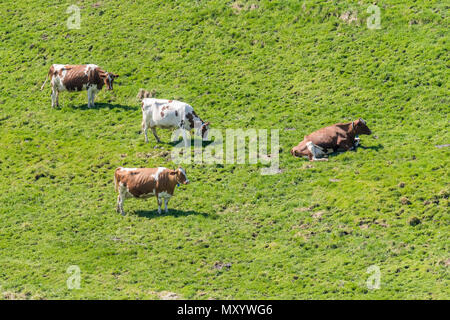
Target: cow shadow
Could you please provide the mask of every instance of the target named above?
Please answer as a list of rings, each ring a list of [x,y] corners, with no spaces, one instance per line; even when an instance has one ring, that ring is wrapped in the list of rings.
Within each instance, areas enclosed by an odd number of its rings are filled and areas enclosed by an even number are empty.
[[[358,148],[365,149],[373,150],[378,151],[384,149],[384,146],[380,144],[373,146],[361,146],[363,145],[358,146]]]
[[[78,105],[70,105],[69,107],[73,109],[80,110],[93,110],[105,108],[112,109],[120,109],[129,111],[130,110],[137,110],[138,107],[119,104],[100,103],[96,102],[94,107],[88,108],[88,104]]]
[[[214,216],[215,215],[202,212],[199,212],[191,210],[187,211],[172,209],[168,209],[168,213],[165,213],[165,212],[163,208],[161,214],[158,213],[157,209],[154,210],[136,210],[134,213],[139,216],[142,217],[149,219],[160,218],[166,216],[180,217],[184,216],[195,215],[199,215],[205,218],[214,218]]]
[[[360,145],[356,148],[352,150],[348,151],[343,150],[339,150],[335,152],[328,154],[328,158],[334,157],[347,152],[358,152],[358,149],[371,150],[380,151],[378,150],[384,149],[384,146],[380,144],[373,146],[366,146]]]
[[[184,147],[184,143],[182,139],[179,139],[181,140],[165,142],[165,144],[169,145],[173,147],[174,147],[181,143],[181,146]],[[205,147],[213,143],[215,142],[211,140],[205,141],[202,140],[202,147]],[[191,139],[190,143],[191,147],[194,147],[195,145],[195,140],[197,139],[192,138]]]

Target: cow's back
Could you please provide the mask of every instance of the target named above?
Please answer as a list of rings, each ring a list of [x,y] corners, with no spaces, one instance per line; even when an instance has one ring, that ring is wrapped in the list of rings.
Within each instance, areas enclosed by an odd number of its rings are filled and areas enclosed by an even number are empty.
[[[172,195],[174,190],[175,184],[170,181],[170,173],[172,170],[162,167],[154,168],[126,168],[118,167],[115,172],[115,180],[118,187],[126,188],[127,192],[134,197],[144,197],[154,195],[165,192],[166,193]]]
[[[337,141],[338,134],[339,128],[335,126],[337,125],[333,125],[328,127],[322,128],[306,136],[304,140],[313,142],[314,144],[319,146],[323,148],[335,148]]]
[[[55,83],[60,91],[64,90],[71,91],[78,91],[85,90],[89,86],[98,87],[96,88],[100,90],[102,88],[103,84],[99,74],[100,70],[98,66],[93,64],[83,65],[70,65],[54,64],[51,68],[49,73],[55,78]]]
[[[142,101],[142,106],[143,112],[150,116],[150,126],[155,126],[165,128],[179,127],[180,123],[184,116],[189,110],[193,110],[192,107],[185,103],[175,100],[157,99],[151,98],[147,98]]]

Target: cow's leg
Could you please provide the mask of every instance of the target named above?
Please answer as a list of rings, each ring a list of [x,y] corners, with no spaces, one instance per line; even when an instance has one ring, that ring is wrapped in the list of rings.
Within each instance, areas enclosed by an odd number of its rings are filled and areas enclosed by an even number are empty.
[[[120,192],[117,199],[117,201],[116,212],[119,213],[121,212],[120,207],[121,209],[121,204],[120,206],[121,201]]]
[[[88,108],[91,108],[92,104],[92,92],[89,88],[87,92],[88,96]]]
[[[157,195],[156,199],[157,197],[158,209],[158,214],[161,214],[161,210],[162,200],[160,196],[158,195]]]
[[[357,136],[356,135],[354,142],[354,147],[355,149],[359,146],[360,142],[360,138]]]
[[[91,93],[89,88],[88,87],[87,92],[88,104],[88,108],[90,108],[91,102]]]
[[[95,89],[93,89],[91,95],[91,107],[95,107],[95,102],[94,104],[95,96],[97,92]]]
[[[313,143],[314,142],[309,141],[306,145],[308,149],[312,155],[312,157],[309,157],[310,161],[328,161],[328,159],[327,158],[323,158],[326,154],[323,150],[323,149]]]
[[[122,185],[120,185],[119,188],[118,205],[120,213],[124,216],[125,215],[124,208],[124,200],[126,196],[126,191],[127,193],[126,187]]]
[[[59,107],[59,93],[58,89],[52,86],[52,95],[51,93],[52,101],[52,105],[53,109],[55,107]]]
[[[144,120],[143,125],[143,131],[145,139],[145,142],[148,143],[148,136],[147,131],[148,133],[148,128]]]
[[[90,86],[87,90],[88,100],[88,108],[91,108],[91,103],[93,99],[92,98],[93,93],[91,88]]]
[[[355,147],[354,142],[355,141],[344,140],[344,139],[340,141],[338,139],[338,149],[340,149],[346,151],[352,150]]]
[[[168,213],[168,203],[170,198],[166,198],[164,199],[165,209],[165,213]]]
[[[142,124],[141,124],[143,135],[144,133],[145,143],[148,143],[148,134],[147,136],[148,128],[147,122],[145,116],[144,114]]]
[[[59,107],[59,92],[60,91],[56,90],[56,106]]]
[[[55,108],[57,100],[56,90],[52,85],[52,91],[51,95],[52,103],[52,108]]]
[[[161,142],[158,136],[157,135],[156,131],[156,127],[152,127],[151,129],[153,134],[155,137],[158,143],[159,143]]]

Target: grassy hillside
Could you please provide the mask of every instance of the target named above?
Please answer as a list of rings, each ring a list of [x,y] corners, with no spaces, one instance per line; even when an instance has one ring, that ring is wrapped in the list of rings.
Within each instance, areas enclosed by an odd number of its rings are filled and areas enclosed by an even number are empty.
[[[381,11],[381,30],[371,30],[366,27],[367,8],[372,1],[199,1],[51,1],[4,1],[0,5],[0,60],[0,218],[0,298],[65,298],[160,299],[170,292],[179,297],[191,299],[417,299],[450,299],[449,274],[449,148],[436,146],[450,143],[449,127],[448,36],[448,6],[441,1],[376,1]],[[157,97],[182,100],[192,104],[199,115],[218,129],[235,128],[280,129],[280,175],[260,176],[260,165],[186,165],[191,184],[177,189],[168,214],[157,215],[156,199],[125,201],[125,218],[115,212],[116,196],[113,189],[113,171],[118,166],[175,167],[170,157],[171,144],[156,144],[152,135],[148,145],[140,133],[141,111],[136,95],[139,88],[154,89]],[[60,94],[61,109],[51,109],[50,86],[39,90],[52,63],[94,63],[119,75],[113,92],[102,91],[96,98],[97,108],[87,109],[87,93]],[[362,137],[362,149],[331,157],[329,162],[310,162],[292,157],[288,151],[310,132],[332,123],[348,121],[362,116],[375,134]],[[66,8],[74,3],[81,8],[81,28],[68,30]],[[66,283],[68,266],[77,264],[81,271],[81,289],[68,290]],[[382,278],[379,290],[367,289],[368,266],[379,266]],[[171,130],[158,130],[163,141],[169,142]]]

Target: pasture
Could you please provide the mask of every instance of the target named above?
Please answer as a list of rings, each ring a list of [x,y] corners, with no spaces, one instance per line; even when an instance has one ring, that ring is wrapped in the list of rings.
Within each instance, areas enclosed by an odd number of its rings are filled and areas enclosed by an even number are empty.
[[[449,144],[448,6],[441,1],[376,1],[381,11],[381,29],[367,28],[369,1],[162,1],[5,1],[0,2],[0,59],[0,299],[162,299],[167,298],[208,299],[450,299],[449,147],[435,147]],[[117,214],[113,179],[115,167],[177,167],[170,158],[172,130],[157,130],[163,143],[158,144],[150,133],[148,145],[140,133],[142,116],[137,93],[143,87],[159,98],[187,101],[214,129],[279,129],[280,174],[260,175],[263,164],[184,164],[191,183],[176,189],[167,214],[157,215],[156,199],[125,201],[126,217]],[[111,93],[103,90],[97,95],[94,108],[87,108],[87,92],[59,94],[60,108],[51,109],[50,85],[39,91],[52,63],[95,64],[120,75]],[[294,157],[288,152],[308,133],[334,123],[354,120],[363,117],[374,134],[362,137],[359,150],[330,156],[329,162],[312,162]],[[80,29],[68,29],[66,9],[73,4],[80,8]],[[68,268],[72,265],[80,267],[80,289],[68,289]],[[380,270],[379,289],[367,288],[371,265]]]

